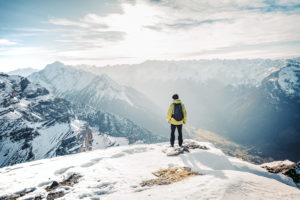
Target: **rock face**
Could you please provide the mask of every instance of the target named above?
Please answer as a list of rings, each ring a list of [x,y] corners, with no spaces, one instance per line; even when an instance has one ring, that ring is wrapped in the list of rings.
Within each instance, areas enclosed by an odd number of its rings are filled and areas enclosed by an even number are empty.
[[[267,163],[262,165],[262,167],[266,169],[268,172],[273,173],[281,173],[293,179],[293,180],[300,189],[300,162],[295,163],[291,162],[275,162],[273,163]]]
[[[49,94],[48,90],[38,85],[29,82],[28,79],[18,76],[11,76],[4,74],[0,74],[0,166],[12,165],[17,163],[63,155],[99,148],[103,148],[121,144],[133,143],[140,141],[148,143],[162,140],[162,138],[155,136],[147,130],[126,119],[97,110],[88,109],[83,106],[77,105],[61,98],[56,98]]]
[[[83,126],[77,129],[73,125],[77,123],[70,111],[68,104],[65,100],[52,97],[46,89],[30,83],[27,79],[19,76],[10,76],[2,74],[0,76],[1,87],[0,91],[1,95],[0,106],[0,156],[0,166],[10,165],[26,161],[78,152],[82,145],[84,139],[82,135],[84,131]],[[77,122],[83,125],[85,122]]]

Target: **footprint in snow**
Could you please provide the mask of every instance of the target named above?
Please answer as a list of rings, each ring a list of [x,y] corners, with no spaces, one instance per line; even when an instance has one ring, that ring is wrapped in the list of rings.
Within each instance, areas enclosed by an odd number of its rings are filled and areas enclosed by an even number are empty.
[[[16,167],[14,168],[6,168],[6,173],[7,173],[14,170],[24,168],[22,167]]]
[[[93,159],[89,162],[85,163],[81,165],[80,166],[80,167],[84,167],[84,168],[93,166],[94,165],[98,163],[102,158],[96,158],[94,159]]]
[[[35,166],[43,164],[44,163],[38,163],[34,164],[29,165],[31,166]]]
[[[125,156],[125,154],[123,153],[116,153],[118,154],[114,154],[111,158],[117,158]]]
[[[151,188],[141,188],[134,190],[134,192],[141,192],[149,189]]]
[[[105,182],[100,184],[94,187],[100,190],[95,191],[94,194],[99,195],[111,194],[111,193],[115,192],[114,190],[114,186],[116,183]]]
[[[38,187],[42,187],[46,185],[48,185],[54,181],[44,181],[46,182],[42,182],[38,184]]]
[[[62,168],[58,170],[57,169],[54,173],[57,175],[63,174],[64,173],[70,169],[75,167],[72,166],[70,167]]]
[[[147,148],[145,147],[138,147],[136,148],[123,150],[124,153],[132,154],[146,152],[147,150]]]

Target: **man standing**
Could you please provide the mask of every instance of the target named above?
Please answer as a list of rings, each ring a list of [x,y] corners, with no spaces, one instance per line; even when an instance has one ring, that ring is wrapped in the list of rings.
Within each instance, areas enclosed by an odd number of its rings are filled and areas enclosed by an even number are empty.
[[[175,136],[175,130],[177,127],[178,133],[178,142],[180,147],[181,147],[183,142],[182,133],[182,125],[186,123],[186,110],[184,104],[182,104],[177,94],[175,94],[171,97],[173,98],[173,102],[170,106],[167,115],[167,119],[168,123],[171,123],[171,134],[170,143],[172,147],[174,146]]]

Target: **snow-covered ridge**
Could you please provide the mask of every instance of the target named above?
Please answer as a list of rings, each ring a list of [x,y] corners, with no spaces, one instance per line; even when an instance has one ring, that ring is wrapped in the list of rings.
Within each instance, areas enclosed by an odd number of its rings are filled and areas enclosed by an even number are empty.
[[[127,102],[130,105],[134,106],[132,99],[128,96],[128,92],[127,88],[115,82],[111,78],[104,74],[97,76],[91,73],[76,69],[70,66],[65,65],[59,62],[55,62],[46,66],[45,69],[37,73],[32,74],[29,78],[31,81],[36,82],[43,86],[47,88],[53,93],[57,95],[62,95],[71,91],[89,90],[93,89],[97,92],[93,98],[100,100],[104,99],[108,101],[115,99]]]
[[[12,75],[18,75],[24,77],[26,77],[35,72],[39,71],[40,70],[36,69],[28,67],[29,68],[24,68],[18,69],[8,72],[7,73],[7,74]]]
[[[137,145],[123,146],[71,155],[25,163],[0,169],[1,178],[0,183],[1,188],[0,193],[0,197],[6,197],[17,193],[29,191],[26,195],[18,199],[33,199],[36,197],[46,198],[49,193],[59,193],[64,195],[60,199],[133,199],[192,199],[273,199],[300,199],[300,192],[291,179],[281,174],[271,174],[259,166],[248,163],[235,158],[229,157],[209,143],[200,142],[201,145],[208,146],[210,150],[194,149],[189,152],[173,157],[169,157],[162,151],[168,147],[168,143],[162,143],[147,145],[143,144]],[[191,177],[169,185],[158,185],[150,187],[143,187],[140,185],[142,181],[156,178],[152,173],[153,172],[163,168],[178,167],[190,167],[193,171],[198,172],[203,175]],[[49,192],[44,189],[54,181],[60,182],[73,174],[77,174],[81,176],[78,180],[78,183],[71,186],[61,186]]]
[[[81,66],[76,67],[98,74],[106,73],[115,80],[119,80],[121,83],[133,86],[133,83],[155,80],[163,81],[182,80],[193,80],[202,83],[212,80],[217,80],[227,85],[242,85],[257,86],[261,84],[261,81],[274,71],[276,71],[285,66],[287,60],[281,59],[282,60],[260,59],[248,59],[226,60],[212,59],[214,60],[202,60],[180,61],[147,61],[141,64],[129,65],[121,65],[101,67]]]
[[[291,95],[300,92],[300,62],[298,63],[289,63],[286,67],[282,68],[279,72],[278,78],[278,82],[282,90],[285,91],[286,94]],[[300,95],[300,94],[296,94],[296,95]]]

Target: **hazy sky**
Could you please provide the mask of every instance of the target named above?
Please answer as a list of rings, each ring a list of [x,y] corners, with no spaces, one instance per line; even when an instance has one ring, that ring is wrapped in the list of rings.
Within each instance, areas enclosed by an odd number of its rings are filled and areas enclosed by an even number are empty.
[[[8,71],[18,68],[27,67],[42,68],[47,64],[57,60],[70,64],[86,64],[99,65],[127,63],[138,63],[149,59],[170,60],[212,58],[280,58],[300,56],[300,0],[147,0],[83,0],[53,0],[49,1],[31,0],[22,1],[12,0],[0,0],[0,71]]]

